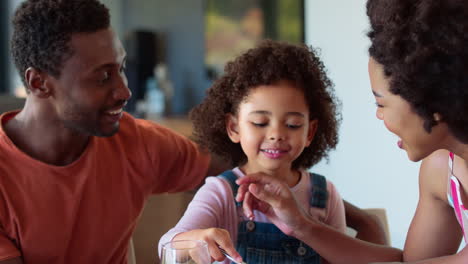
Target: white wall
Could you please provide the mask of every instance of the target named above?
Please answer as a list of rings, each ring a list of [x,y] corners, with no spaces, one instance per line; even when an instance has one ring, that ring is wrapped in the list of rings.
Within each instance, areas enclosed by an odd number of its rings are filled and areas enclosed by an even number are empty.
[[[23,87],[23,83],[22,83],[20,75],[18,73],[13,61],[12,55],[9,48],[8,55],[10,64],[9,68],[10,80],[10,87],[11,91],[15,93],[18,96],[25,96],[25,90]],[[10,18],[8,19],[9,27],[9,34],[8,47],[9,47],[13,28],[11,21],[14,15],[14,13],[16,9],[24,0],[10,0],[9,3],[9,14]]]
[[[418,196],[418,175],[419,163],[414,163],[408,160],[405,152],[396,147],[398,138],[386,130],[382,122],[375,118],[375,102],[372,95],[368,77],[367,68],[369,39],[365,36],[368,29],[368,21],[365,11],[365,0],[306,0],[306,43],[321,49],[321,57],[328,70],[329,76],[335,84],[336,95],[342,100],[342,111],[343,119],[340,131],[340,141],[336,150],[331,153],[329,163],[322,162],[313,169],[318,173],[322,173],[335,183],[343,198],[363,208],[376,207],[386,208],[391,233],[392,245],[399,248],[403,247],[408,228],[416,207]]]
[[[100,0],[108,9],[109,7],[110,15],[111,25],[114,30],[118,35],[120,37],[122,37],[124,33],[123,30],[123,23],[122,18],[124,13],[123,10],[123,2],[120,0]]]

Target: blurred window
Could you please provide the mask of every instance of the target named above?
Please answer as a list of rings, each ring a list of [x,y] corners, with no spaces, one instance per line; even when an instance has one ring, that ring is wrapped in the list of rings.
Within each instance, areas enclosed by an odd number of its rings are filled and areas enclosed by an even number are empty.
[[[4,93],[8,92],[9,84],[9,79],[10,75],[8,67],[9,62],[8,51],[8,30],[9,16],[8,12],[9,8],[8,1],[0,1],[0,93]]]
[[[248,49],[253,47],[261,40],[266,38],[294,43],[304,43],[304,0],[207,0],[205,10],[205,62],[210,79],[214,79],[222,73],[224,66],[227,62]]]

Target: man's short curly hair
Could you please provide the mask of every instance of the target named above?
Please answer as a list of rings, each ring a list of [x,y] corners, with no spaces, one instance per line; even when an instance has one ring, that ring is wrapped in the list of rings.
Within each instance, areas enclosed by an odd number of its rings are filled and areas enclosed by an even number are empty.
[[[208,89],[206,97],[202,103],[194,108],[190,114],[194,127],[194,140],[204,147],[228,161],[235,167],[243,164],[248,160],[240,145],[232,142],[227,135],[225,120],[228,113],[236,115],[240,103],[248,96],[250,91],[258,86],[275,84],[279,81],[288,81],[303,92],[310,114],[310,120],[318,119],[318,129],[310,146],[305,148],[301,155],[293,163],[291,168],[308,168],[315,164],[323,158],[327,158],[329,150],[335,148],[338,141],[338,126],[341,118],[337,112],[338,102],[334,95],[333,85],[326,75],[325,68],[313,49],[303,45],[295,45],[269,40],[265,40],[255,48],[251,49],[226,65],[224,75],[219,79]]]
[[[27,85],[24,78],[24,73],[28,67],[32,67],[50,74],[55,77],[59,77],[62,64],[74,53],[69,44],[73,33],[91,33],[110,27],[110,19],[109,10],[101,3],[97,0],[26,0],[16,10],[13,20],[13,34],[11,44],[11,50],[14,61],[24,84]]]
[[[434,118],[434,113],[439,113],[455,137],[464,143],[468,143],[468,77],[468,1],[454,0],[368,0],[367,5],[367,14],[370,20],[371,28],[368,34],[372,44],[369,49],[370,56],[383,66],[385,74],[390,79],[390,91],[408,101],[414,111],[424,119],[424,127],[428,133],[437,122]]]

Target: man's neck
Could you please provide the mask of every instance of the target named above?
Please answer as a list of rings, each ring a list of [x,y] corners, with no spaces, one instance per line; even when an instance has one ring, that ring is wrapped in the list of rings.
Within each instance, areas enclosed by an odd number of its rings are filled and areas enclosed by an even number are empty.
[[[59,122],[49,117],[46,113],[42,113],[40,109],[34,109],[26,103],[25,108],[14,117],[3,125],[5,131],[7,135],[17,148],[33,158],[48,164],[59,166],[65,166],[70,164],[77,160],[85,150],[91,136],[79,133],[65,127]]]

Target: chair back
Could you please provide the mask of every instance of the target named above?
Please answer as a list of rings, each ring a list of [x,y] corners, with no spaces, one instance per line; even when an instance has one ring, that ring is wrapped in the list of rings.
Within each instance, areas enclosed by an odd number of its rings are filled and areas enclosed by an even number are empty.
[[[383,228],[386,235],[387,243],[387,245],[390,245],[390,240],[391,242],[390,235],[389,226],[386,211],[384,208],[367,208],[362,210],[366,211],[369,214],[376,216],[379,220],[382,225]]]

